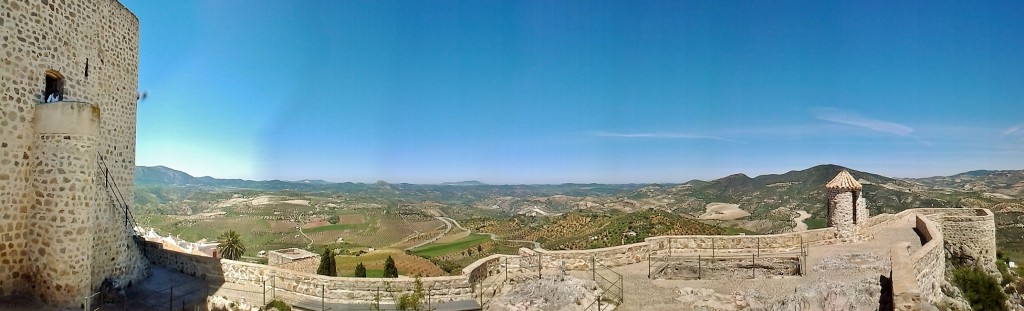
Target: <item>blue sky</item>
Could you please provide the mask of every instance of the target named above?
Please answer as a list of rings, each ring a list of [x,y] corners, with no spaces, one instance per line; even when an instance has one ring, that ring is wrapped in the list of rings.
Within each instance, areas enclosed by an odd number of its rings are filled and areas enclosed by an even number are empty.
[[[1024,169],[1024,18],[1024,1],[993,2],[661,1],[123,1],[141,22],[139,85],[150,96],[138,106],[138,165],[164,165],[193,174],[226,178],[431,183],[474,179],[489,183],[636,182],[684,182],[691,179],[713,179],[740,172],[750,175],[781,173],[828,162],[898,178],[946,175],[976,169]]]

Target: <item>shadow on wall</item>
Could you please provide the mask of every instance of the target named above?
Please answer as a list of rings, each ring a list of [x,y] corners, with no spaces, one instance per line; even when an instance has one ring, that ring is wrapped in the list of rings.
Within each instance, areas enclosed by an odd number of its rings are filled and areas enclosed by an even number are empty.
[[[129,288],[122,301],[114,301],[114,305],[120,305],[121,309],[136,310],[206,310],[208,296],[222,287],[225,282],[224,272],[219,259],[211,257],[181,253],[163,249],[161,243],[141,240],[137,240],[144,256],[151,264],[146,279],[136,286]],[[254,293],[258,296],[262,293]]]

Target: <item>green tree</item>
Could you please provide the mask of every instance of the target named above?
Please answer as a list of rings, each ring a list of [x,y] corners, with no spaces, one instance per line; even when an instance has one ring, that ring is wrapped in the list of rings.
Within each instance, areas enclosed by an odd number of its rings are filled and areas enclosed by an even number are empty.
[[[359,262],[355,268],[354,276],[357,277],[361,277],[365,278],[367,276],[365,268],[361,262]]]
[[[385,262],[383,277],[388,278],[397,278],[398,276],[398,272],[394,259],[389,255]]]
[[[332,215],[328,217],[327,221],[331,224],[336,224],[340,221],[340,217],[337,215]]]
[[[325,248],[321,257],[320,264],[317,270],[317,274],[327,276],[337,276],[335,258],[334,258],[332,250],[328,248]]]
[[[223,258],[233,260],[238,260],[246,250],[244,243],[240,235],[233,230],[229,230],[218,237],[218,250],[222,257]]]

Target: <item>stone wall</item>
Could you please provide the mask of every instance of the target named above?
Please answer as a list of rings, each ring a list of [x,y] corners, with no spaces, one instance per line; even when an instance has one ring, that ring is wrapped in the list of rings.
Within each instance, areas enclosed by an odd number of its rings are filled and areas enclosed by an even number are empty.
[[[983,268],[988,272],[999,277],[999,274],[995,267],[996,253],[995,229],[994,214],[988,209],[952,209],[936,208],[934,209],[914,209],[919,213],[938,223],[944,235],[945,258],[955,265],[976,265]]]
[[[111,277],[125,281],[138,280],[145,272],[139,251],[129,238],[130,232],[124,224],[123,210],[112,206],[99,173],[98,157],[102,156],[109,167],[111,178],[131,200],[134,166],[138,47],[138,21],[134,15],[115,0],[26,1],[0,0],[0,113],[0,246],[0,295],[32,292],[49,302],[70,305],[53,299],[72,301],[71,296],[97,289],[104,278]],[[91,137],[67,135],[75,133],[38,132],[35,122],[38,108],[61,103],[40,105],[48,70],[63,76],[65,101],[87,103],[99,108],[98,134]],[[73,266],[42,264],[46,256],[61,256],[65,254],[88,261]],[[77,153],[63,159],[42,153],[54,148],[73,148]],[[69,228],[85,225],[89,230],[80,234],[65,235]],[[35,207],[50,206],[56,214],[44,216]],[[87,217],[75,223],[60,223],[62,209],[64,219]],[[76,205],[57,206],[67,198],[75,198]],[[75,277],[52,279],[56,276],[69,274]],[[49,247],[36,247],[48,239]]]
[[[145,254],[152,264],[210,281],[215,286],[225,283],[231,283],[260,289],[265,285],[278,293],[285,292],[301,296],[320,297],[323,292],[326,301],[341,303],[371,303],[377,293],[383,293],[382,302],[390,299],[389,289],[399,294],[411,292],[415,287],[415,278],[370,278],[330,277],[264,265],[188,254],[166,250],[158,243],[146,242]],[[463,269],[462,276],[425,277],[420,279],[425,289],[431,296],[432,301],[438,302],[474,299],[474,284],[486,277],[499,272],[504,255],[493,255],[479,260]]]
[[[846,240],[853,239],[855,235],[854,218],[853,212],[854,210],[854,196],[853,192],[847,191],[828,191],[828,217],[827,221],[828,227],[836,228],[838,237]]]
[[[801,252],[801,246],[833,243],[835,235],[834,227],[797,232],[769,235],[699,236],[665,236],[649,237],[643,242],[611,247],[583,250],[563,250],[557,251],[521,248],[518,254],[531,266],[536,267],[538,260],[544,269],[590,270],[594,262],[607,267],[614,267],[647,261],[650,256],[695,256],[699,254],[709,256],[747,255],[754,253],[769,255],[774,254],[795,254]]]
[[[943,254],[943,248],[945,232],[939,228],[938,224],[923,216],[916,216],[916,225],[915,229],[925,242],[921,248],[910,254],[910,260],[913,264],[915,274],[919,291],[923,300],[933,304],[937,303],[944,297],[940,287],[944,281],[945,271],[945,262]]]

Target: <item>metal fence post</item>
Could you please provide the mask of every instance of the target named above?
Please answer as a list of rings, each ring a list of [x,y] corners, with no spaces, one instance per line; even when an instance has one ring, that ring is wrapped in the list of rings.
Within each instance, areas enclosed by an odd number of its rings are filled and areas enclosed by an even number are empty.
[[[596,281],[596,260],[595,256],[592,255],[592,280]]]
[[[325,284],[322,284],[321,295],[321,308],[322,310],[326,310],[325,303]]]
[[[752,279],[756,278],[756,268],[755,255],[753,254],[751,255],[752,259],[752,263],[751,267],[752,275]]]
[[[542,277],[542,255],[539,251],[538,253],[538,279],[541,279]]]
[[[651,255],[652,254],[648,253],[648,277],[650,280],[651,276],[651,263],[652,265],[651,259]]]
[[[173,287],[174,286],[170,287],[169,298],[169,303],[168,310],[173,311]]]
[[[89,302],[89,298],[91,297],[88,296],[84,297],[83,310],[84,311],[88,311],[89,309],[90,304]]]
[[[702,277],[702,269],[701,264],[702,264],[701,260],[701,256],[699,253],[698,255],[697,261],[698,265],[698,279],[701,279]]]

